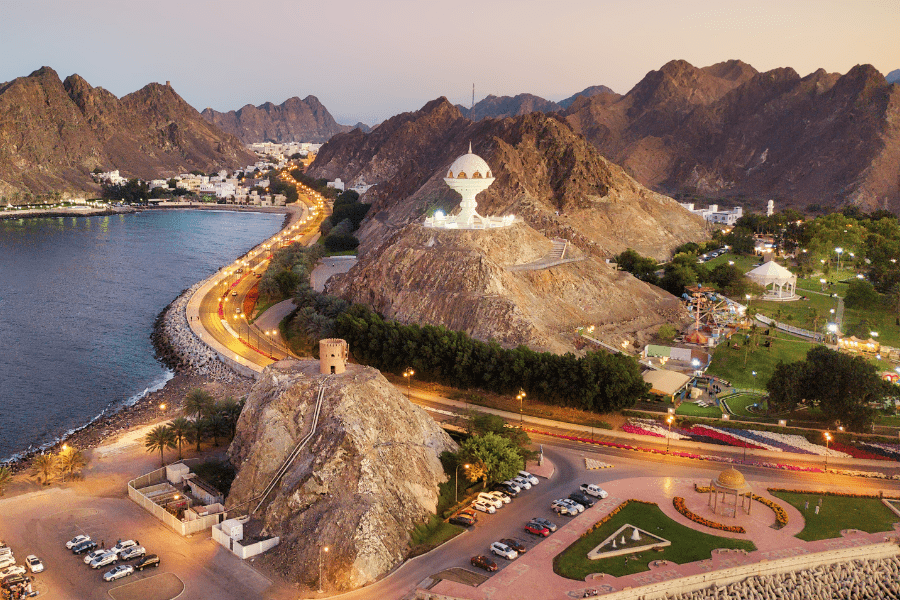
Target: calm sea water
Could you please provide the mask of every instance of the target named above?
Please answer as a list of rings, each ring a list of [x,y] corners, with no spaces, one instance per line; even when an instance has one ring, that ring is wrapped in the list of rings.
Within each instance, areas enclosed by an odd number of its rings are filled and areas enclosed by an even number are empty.
[[[284,215],[217,211],[164,210],[101,217],[26,219],[0,222],[0,460],[51,441],[71,429],[87,423],[102,412],[136,399],[147,390],[161,385],[172,376],[155,358],[149,337],[157,314],[177,295],[280,229]]]

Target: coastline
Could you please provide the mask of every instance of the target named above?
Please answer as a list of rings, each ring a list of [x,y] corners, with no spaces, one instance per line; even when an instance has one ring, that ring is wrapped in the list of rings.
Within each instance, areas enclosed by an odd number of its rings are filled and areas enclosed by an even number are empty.
[[[90,217],[133,213],[139,210],[131,207],[116,207],[104,209],[99,209],[88,207],[81,209],[77,207],[67,207],[59,209],[28,209],[21,211],[4,211],[0,212],[0,220],[15,220],[20,219],[43,218]]]
[[[228,396],[239,399],[248,393],[253,382],[229,369],[190,329],[185,312],[188,300],[203,283],[205,279],[179,293],[157,316],[150,337],[158,360],[169,369],[171,376],[159,388],[151,389],[152,383],[140,395],[112,404],[88,422],[61,435],[53,442],[18,452],[6,460],[0,460],[0,466],[8,467],[15,474],[28,469],[34,456],[47,451],[58,452],[65,443],[83,450],[95,448],[110,438],[134,428],[158,422],[165,422],[180,415],[184,398],[192,389],[201,388],[218,398]],[[15,218],[29,218],[63,216],[92,216],[138,212],[130,207],[126,210],[82,212],[72,215],[65,215],[50,211],[33,211],[28,215],[16,215]],[[281,227],[274,235],[278,235],[294,222],[302,212],[283,207],[267,210],[251,210],[240,207],[239,212],[285,213]],[[165,207],[159,208],[221,210],[221,205],[206,207],[195,206]],[[246,256],[269,238],[265,239],[240,256]]]

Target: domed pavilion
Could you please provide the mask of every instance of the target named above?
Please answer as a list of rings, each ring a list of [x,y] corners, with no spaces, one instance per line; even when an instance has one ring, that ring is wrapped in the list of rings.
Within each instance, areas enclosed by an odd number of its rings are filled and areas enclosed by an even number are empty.
[[[493,173],[486,161],[472,152],[470,143],[468,153],[458,157],[449,168],[444,181],[450,188],[458,192],[462,197],[458,214],[454,215],[447,215],[440,211],[425,219],[425,227],[452,229],[482,229],[506,227],[515,223],[515,217],[511,215],[500,217],[487,217],[479,215],[476,211],[477,204],[475,200],[476,195],[488,188],[494,181]]]
[[[749,515],[751,511],[752,501],[752,490],[742,474],[732,467],[720,473],[718,477],[710,482],[708,505],[712,508],[714,514],[737,517],[738,505],[743,512]],[[734,499],[729,501],[730,497]]]

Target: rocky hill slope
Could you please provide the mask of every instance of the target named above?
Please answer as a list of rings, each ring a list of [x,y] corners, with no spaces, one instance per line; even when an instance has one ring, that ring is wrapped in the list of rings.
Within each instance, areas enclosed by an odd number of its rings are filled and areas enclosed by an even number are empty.
[[[668,193],[691,192],[710,197],[737,197],[743,203],[762,205],[772,197],[781,206],[804,208],[811,203],[833,208],[852,203],[868,211],[883,207],[900,213],[900,86],[890,84],[870,65],[859,65],[843,76],[819,70],[803,78],[791,69],[777,69],[762,74],[741,61],[730,61],[699,69],[684,61],[673,61],[652,72],[624,96],[616,98],[605,93],[577,100],[563,113],[569,124],[612,160],[620,164],[642,184]]]
[[[371,583],[401,563],[410,548],[410,530],[436,511],[439,484],[446,480],[439,453],[456,449],[455,443],[426,413],[412,404],[375,369],[350,364],[344,374],[328,376],[318,426],[308,445],[303,449],[249,525],[282,539],[279,546],[260,557],[287,578],[313,587],[318,584],[320,546],[329,546],[327,561],[323,561],[323,588],[328,591],[348,590]],[[231,514],[247,514],[258,502],[250,499],[258,497],[295,446],[311,429],[318,391],[326,376],[318,374],[319,361],[283,361],[268,368],[252,389],[238,422],[236,435],[229,449],[229,458],[238,471],[226,503]]]
[[[477,197],[481,214],[515,214],[546,237],[564,237],[585,252],[605,259],[629,247],[660,259],[668,258],[672,248],[686,241],[702,239],[707,235],[702,219],[688,213],[671,199],[646,189],[605,158],[557,116],[535,113],[503,120],[487,119],[472,123],[444,98],[432,101],[418,111],[394,116],[367,135],[358,131],[337,135],[322,147],[309,172],[316,177],[339,178],[351,183],[361,180],[378,184],[364,196],[373,205],[360,231],[361,254],[374,250],[398,229],[436,209],[451,211],[459,205],[459,196],[442,182],[448,167],[457,156],[465,153],[471,141],[474,152],[484,158],[492,168],[497,181]]]
[[[663,323],[684,323],[688,317],[675,297],[576,250],[566,256],[586,259],[543,268],[510,271],[508,267],[533,263],[550,254],[552,241],[524,223],[501,229],[456,231],[425,228],[415,223],[397,231],[379,251],[366,254],[348,273],[332,278],[326,292],[371,306],[386,317],[406,323],[428,323],[463,331],[482,341],[495,340],[506,348],[524,344],[535,350],[563,353],[574,350],[574,329],[593,323],[596,337],[618,346],[626,338],[640,348]]]
[[[209,172],[216,169],[242,166],[255,159],[235,137],[223,133],[208,123],[169,86],[153,83],[120,99],[102,88],[94,88],[78,75],[71,75],[63,82],[52,68],[44,67],[28,75],[0,85],[0,196],[9,196],[26,191],[37,192],[98,189],[91,183],[90,172],[98,167],[104,170],[119,169],[123,176],[149,178],[167,177],[194,169]]]
[[[258,106],[247,105],[240,109],[227,112],[218,112],[211,108],[204,109],[201,114],[208,121],[223,131],[236,136],[246,143],[267,141],[280,142],[304,142],[323,143],[336,134],[352,130],[355,126],[350,126],[338,124],[323,104],[314,96],[310,95],[303,99],[293,97],[278,105],[268,102]],[[360,123],[356,127],[368,130],[366,126]]]
[[[523,115],[532,112],[541,112],[548,113],[559,112],[568,107],[577,99],[581,97],[589,97],[600,94],[610,94],[619,96],[609,88],[602,85],[596,85],[587,88],[557,103],[528,93],[520,94],[513,97],[488,95],[473,106],[467,107],[456,105],[463,116],[472,120],[481,120],[485,118],[503,118]]]

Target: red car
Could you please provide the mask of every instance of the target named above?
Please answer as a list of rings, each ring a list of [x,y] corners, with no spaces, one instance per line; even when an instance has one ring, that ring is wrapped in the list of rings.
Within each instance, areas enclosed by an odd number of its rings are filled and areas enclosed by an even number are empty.
[[[533,522],[528,522],[524,528],[525,532],[535,535],[539,536],[548,537],[550,534],[550,530],[543,526]]]
[[[496,563],[486,556],[481,555],[479,556],[475,556],[471,558],[471,563],[473,566],[481,568],[487,571],[492,572],[497,571],[498,568]]]

